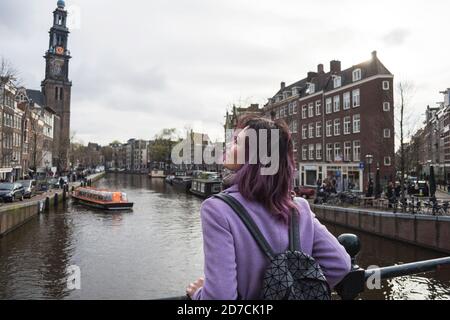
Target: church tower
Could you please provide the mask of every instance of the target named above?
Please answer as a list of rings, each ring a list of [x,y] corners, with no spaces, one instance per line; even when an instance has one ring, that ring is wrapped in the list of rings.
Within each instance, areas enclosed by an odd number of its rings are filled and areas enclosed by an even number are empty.
[[[59,121],[55,121],[54,136],[53,160],[53,165],[58,167],[59,171],[68,169],[68,153],[70,146],[70,114],[71,88],[72,84],[69,78],[69,61],[71,58],[68,48],[68,39],[69,31],[67,27],[67,12],[65,9],[65,1],[59,0],[57,3],[57,7],[53,13],[53,25],[49,32],[49,47],[44,57],[46,61],[45,78],[41,84],[42,92],[44,96],[46,106],[54,110],[59,118]]]

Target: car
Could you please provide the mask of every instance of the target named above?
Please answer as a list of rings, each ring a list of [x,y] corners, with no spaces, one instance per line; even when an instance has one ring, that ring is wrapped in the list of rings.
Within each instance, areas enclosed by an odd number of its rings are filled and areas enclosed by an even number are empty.
[[[51,189],[56,189],[60,188],[59,181],[59,179],[53,178],[52,178],[48,180],[48,187]]]
[[[19,200],[23,201],[25,192],[25,188],[19,183],[0,183],[0,199],[2,199],[4,203],[5,202],[14,202],[15,200]]]
[[[302,197],[307,199],[311,198],[315,196],[315,190],[316,189],[307,187],[301,186],[295,190],[296,194],[298,197]]]
[[[37,184],[36,180],[21,180],[16,182],[19,183],[25,188],[24,197],[29,199],[33,197],[34,196],[36,192]]]

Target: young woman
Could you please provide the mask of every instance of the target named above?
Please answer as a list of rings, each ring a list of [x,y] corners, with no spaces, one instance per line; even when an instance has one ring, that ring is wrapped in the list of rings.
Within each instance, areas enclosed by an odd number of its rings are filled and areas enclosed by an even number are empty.
[[[290,134],[285,122],[275,122],[268,119],[253,116],[242,119],[238,125],[239,137],[245,136],[251,130],[257,133],[258,142],[244,145],[236,143],[229,149],[227,159],[234,155],[234,161],[227,161],[225,167],[235,173],[229,181],[231,185],[226,191],[244,206],[270,245],[276,253],[284,252],[288,248],[289,236],[289,217],[292,207],[299,211],[299,228],[301,251],[310,255],[319,263],[331,288],[337,284],[350,271],[350,257],[336,239],[314,216],[307,201],[300,198],[293,201],[291,195],[294,167],[292,142]],[[188,286],[186,292],[193,300],[233,300],[238,299],[249,300],[260,299],[264,273],[269,262],[243,223],[234,211],[220,199],[211,198],[202,203],[201,214],[204,249],[204,276]],[[268,130],[267,149],[271,148],[271,129],[278,130],[279,168],[274,175],[261,175],[261,168],[267,167],[259,156],[260,138],[265,138],[258,134],[262,130]],[[245,151],[246,158],[243,164],[238,163],[240,152]],[[257,162],[250,161],[252,154],[256,156]]]

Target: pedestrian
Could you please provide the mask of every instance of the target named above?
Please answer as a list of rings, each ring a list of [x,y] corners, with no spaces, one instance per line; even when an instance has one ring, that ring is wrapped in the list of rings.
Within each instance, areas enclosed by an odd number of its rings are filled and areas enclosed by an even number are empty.
[[[65,184],[65,179],[64,181],[63,177],[60,177],[59,181],[59,185],[61,189],[63,189]]]
[[[259,162],[249,161],[249,149],[258,154],[259,144],[251,145],[254,149],[234,143],[228,153],[236,155],[245,150],[246,160],[244,165],[236,163],[237,156],[226,157],[236,162],[223,164],[234,173],[233,184],[225,192],[239,202],[246,209],[271,248],[284,252],[288,248],[289,238],[289,222],[296,209],[300,213],[299,230],[301,251],[311,256],[318,262],[331,289],[350,271],[350,257],[332,234],[314,216],[307,201],[301,198],[292,199],[291,194],[294,169],[292,140],[288,127],[284,122],[273,121],[265,118],[250,116],[240,120],[237,127],[241,138],[249,129],[268,132],[279,129],[279,165],[276,173],[269,175],[262,175],[261,170],[266,166]],[[262,299],[262,285],[265,269],[269,264],[268,259],[237,214],[223,200],[213,197],[203,202],[201,209],[204,251],[204,276],[188,286],[186,292],[194,300],[247,300]],[[268,136],[268,145],[273,145]]]

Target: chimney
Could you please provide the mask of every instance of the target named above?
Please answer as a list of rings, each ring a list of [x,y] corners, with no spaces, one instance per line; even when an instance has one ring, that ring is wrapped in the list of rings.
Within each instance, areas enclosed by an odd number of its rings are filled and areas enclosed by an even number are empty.
[[[322,74],[320,73],[324,73],[324,66],[323,64],[319,64],[317,67],[317,73]]]
[[[313,78],[317,76],[317,73],[315,72],[308,72],[307,75],[307,81],[310,82]]]
[[[376,59],[377,57],[377,52],[375,49],[372,53],[372,59]]]
[[[334,60],[330,61],[330,72],[333,73],[339,73],[341,70],[341,62],[337,60]]]
[[[285,88],[285,82],[281,82],[281,90],[284,90]]]

